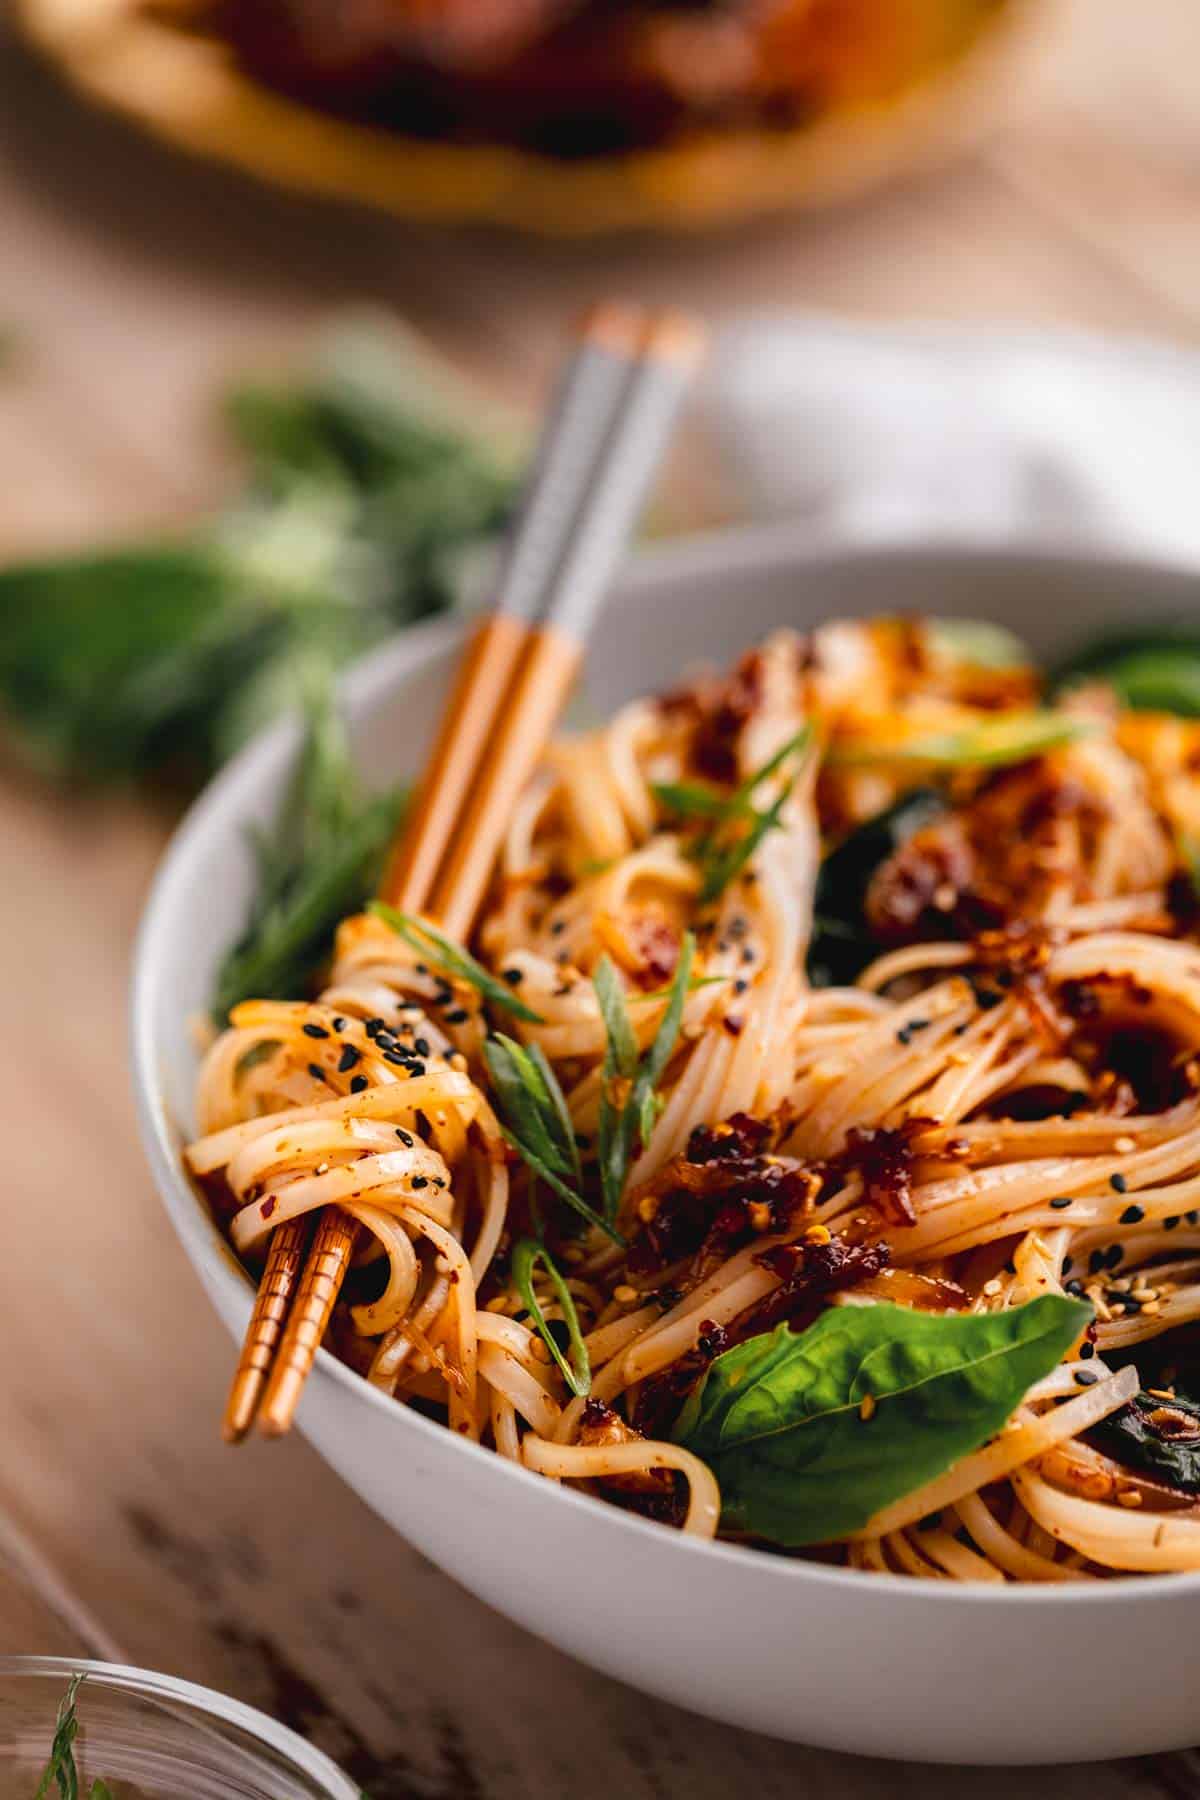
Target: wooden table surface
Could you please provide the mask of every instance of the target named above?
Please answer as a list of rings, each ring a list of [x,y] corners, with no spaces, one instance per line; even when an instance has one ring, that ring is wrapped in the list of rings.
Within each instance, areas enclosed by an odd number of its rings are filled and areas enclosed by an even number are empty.
[[[136,1140],[125,1062],[125,991],[130,940],[166,827],[129,799],[73,805],[10,771],[0,776],[0,934],[6,1026],[0,1051],[0,1111],[7,1147],[3,1201],[9,1267],[0,1312],[0,1650],[93,1650],[174,1671],[236,1692],[311,1734],[380,1800],[624,1796],[716,1800],[734,1784],[757,1797],[961,1793],[962,1772],[864,1762],[725,1731],[637,1695],[563,1658],[465,1595],[373,1517],[300,1440],[227,1452],[215,1429],[232,1353],[155,1200]],[[21,361],[0,389],[0,551],[81,541],[183,516],[220,495],[226,476],[206,405],[225,372],[280,355],[335,306],[365,300],[397,307],[499,393],[533,406],[557,354],[561,317],[594,292],[622,288],[696,303],[717,321],[753,304],[807,305],[873,317],[910,315],[1066,322],[1192,339],[1200,335],[1200,8],[1191,0],[1067,0],[1061,47],[988,149],[837,216],[756,226],[713,241],[567,248],[418,230],[281,196],[147,147],[120,126],[82,111],[12,45],[0,40],[0,320],[20,333]],[[1200,1757],[1022,1775],[1026,1791],[1063,1796],[1200,1795]],[[983,1770],[969,1777],[977,1796],[1008,1794],[1013,1777]]]

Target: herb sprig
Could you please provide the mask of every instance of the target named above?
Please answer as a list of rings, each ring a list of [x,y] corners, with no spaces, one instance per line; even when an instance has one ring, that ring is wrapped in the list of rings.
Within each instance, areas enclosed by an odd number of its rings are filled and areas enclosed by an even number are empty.
[[[709,828],[699,836],[688,852],[701,868],[700,905],[706,905],[716,900],[749,862],[768,833],[781,825],[783,810],[795,786],[798,770],[791,776],[773,802],[763,811],[754,804],[754,795],[759,786],[807,748],[813,731],[807,724],[727,795],[695,783],[654,783],[652,790],[665,811],[682,819],[696,818],[711,821]]]
[[[542,1023],[541,1017],[516,996],[508,986],[494,977],[465,949],[424,919],[398,910],[384,902],[372,901],[369,909],[382,919],[412,948],[445,973],[474,987],[486,1001],[516,1018],[531,1023]]]
[[[195,783],[273,716],[300,703],[315,669],[337,669],[409,623],[450,606],[460,584],[464,554],[494,538],[511,509],[520,452],[420,342],[394,325],[359,320],[338,325],[320,345],[306,373],[278,386],[242,386],[228,399],[226,419],[248,466],[245,491],[230,509],[171,541],[156,536],[124,547],[27,561],[0,570],[0,704],[19,746],[42,771],[59,778]]]
[[[74,1748],[78,1732],[77,1697],[86,1676],[77,1673],[71,1680],[59,1705],[49,1759],[32,1800],[45,1800],[51,1793],[51,1783],[56,1787],[60,1800],[79,1800],[81,1792]],[[88,1791],[88,1800],[113,1800],[112,1790],[102,1779],[95,1779]]]
[[[649,1049],[640,1058],[622,984],[615,966],[606,955],[599,960],[592,979],[607,1035],[599,1120],[599,1163],[606,1218],[615,1219],[637,1147],[646,1148],[663,1105],[657,1090],[677,1043],[695,951],[695,938],[688,932],[683,940],[665,1011]]]
[[[591,1388],[590,1362],[573,1297],[560,1270],[543,1242],[529,1237],[519,1240],[512,1252],[511,1267],[513,1282],[545,1345],[560,1369],[571,1392],[579,1397],[587,1397]],[[538,1261],[543,1265],[557,1298],[568,1333],[570,1360],[566,1358],[537,1297],[533,1283],[534,1271]]]
[[[1032,711],[989,720],[958,731],[934,733],[892,743],[880,742],[834,745],[829,752],[829,762],[846,767],[886,762],[938,764],[951,767],[998,767],[1026,761],[1095,734],[1093,722],[1052,711]]]
[[[583,1198],[581,1161],[560,1083],[539,1045],[524,1046],[501,1033],[486,1041],[484,1053],[506,1142],[517,1152],[533,1175],[547,1184],[575,1213],[623,1247],[624,1239],[609,1219],[602,1216]]]
[[[365,797],[356,774],[340,714],[326,684],[321,684],[311,695],[305,738],[280,812],[272,828],[251,833],[258,877],[254,902],[243,933],[226,954],[218,970],[212,1009],[217,1023],[223,1026],[232,1007],[248,997],[289,997],[306,990],[314,970],[328,957],[339,921],[362,908],[372,891],[387,845],[395,831],[404,798],[400,792]]]

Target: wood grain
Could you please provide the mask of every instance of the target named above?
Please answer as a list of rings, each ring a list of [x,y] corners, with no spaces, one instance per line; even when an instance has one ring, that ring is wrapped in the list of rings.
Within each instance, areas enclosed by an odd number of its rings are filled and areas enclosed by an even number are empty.
[[[466,1596],[372,1517],[300,1440],[228,1451],[217,1431],[233,1353],[155,1201],[136,1140],[124,1052],[127,957],[141,902],[169,822],[122,798],[69,805],[26,778],[0,772],[0,921],[7,1028],[0,1053],[11,1271],[0,1313],[0,1510],[0,1646],[81,1652],[108,1642],[139,1660],[235,1691],[310,1733],[381,1800],[724,1799],[732,1788],[764,1800],[901,1795],[998,1800],[1014,1791],[1011,1774],[878,1765],[722,1730],[640,1697],[570,1662]],[[120,126],[78,109],[45,74],[0,38],[0,319],[23,337],[22,356],[0,388],[0,552],[78,542],[185,517],[220,498],[231,480],[209,412],[213,388],[230,369],[285,358],[331,308],[355,301],[398,307],[499,396],[533,408],[558,361],[561,321],[595,293],[630,289],[649,302],[687,301],[716,322],[752,305],[805,305],[854,314],[1052,321],[1195,338],[1200,330],[1200,121],[1195,0],[1073,0],[1069,45],[998,142],[954,168],[829,218],[743,230],[710,242],[547,248],[468,233],[443,236],[284,197],[159,152]],[[1196,1757],[1020,1775],[1021,1791],[1066,1800],[1200,1797]],[[675,506],[692,518],[719,511],[702,455],[686,437],[674,478]]]

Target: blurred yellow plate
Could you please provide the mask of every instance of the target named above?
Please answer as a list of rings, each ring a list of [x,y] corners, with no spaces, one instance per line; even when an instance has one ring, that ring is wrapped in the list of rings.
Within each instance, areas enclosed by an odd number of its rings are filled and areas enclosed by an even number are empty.
[[[176,28],[162,10],[151,15],[140,0],[15,0],[16,17],[25,34],[85,95],[134,119],[151,132],[191,152],[227,162],[288,187],[370,205],[413,220],[475,221],[563,235],[583,235],[644,228],[704,228],[793,205],[822,206],[857,195],[893,175],[926,165],[979,138],[1013,97],[1015,74],[1039,41],[1053,0],[943,0],[967,19],[961,54],[937,64],[897,99],[829,112],[800,127],[695,130],[654,149],[567,161],[498,144],[439,143],[345,120],[271,91],[244,74],[222,43]]]

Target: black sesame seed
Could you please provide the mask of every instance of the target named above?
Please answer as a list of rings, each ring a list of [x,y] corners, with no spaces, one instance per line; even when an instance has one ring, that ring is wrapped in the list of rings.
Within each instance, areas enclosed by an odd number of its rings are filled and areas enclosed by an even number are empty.
[[[444,1013],[445,1022],[452,1025],[458,1025],[467,1022],[469,1016],[467,1010],[462,1007]]]
[[[1110,1247],[1105,1258],[1105,1265],[1109,1270],[1118,1268],[1123,1260],[1124,1251],[1121,1245],[1117,1244]]]
[[[756,959],[756,952],[751,948],[747,947],[742,950],[740,960],[743,965],[752,965]]]
[[[1190,1209],[1185,1216],[1188,1224],[1194,1226],[1200,1223],[1200,1209]]]
[[[355,1094],[364,1091],[369,1085],[367,1078],[360,1074],[353,1077],[349,1085],[350,1092]]]
[[[516,986],[520,984],[523,978],[523,972],[517,968],[510,968],[502,971],[502,977],[509,985]]]
[[[1128,1185],[1127,1180],[1122,1174],[1115,1174],[1110,1177],[1109,1185],[1116,1192],[1122,1194],[1126,1192]]]
[[[1064,1260],[1062,1266],[1062,1272],[1065,1276],[1069,1274],[1074,1265],[1072,1257],[1068,1255]]]
[[[428,966],[422,962],[414,964],[415,972],[423,976],[429,974]]]
[[[420,1175],[412,1175],[410,1185],[415,1190],[421,1190],[429,1185],[427,1177]]]
[[[550,934],[553,936],[561,935],[566,928],[566,922],[563,920],[554,920],[550,926]]]
[[[1003,995],[995,990],[985,989],[976,989],[975,996],[979,1007],[983,1010],[990,1010],[1002,1003]]]
[[[328,1029],[320,1025],[312,1022],[306,1022],[302,1028],[305,1034],[314,1039],[326,1039],[329,1035]]]
[[[1123,1210],[1120,1216],[1120,1222],[1124,1224],[1135,1224],[1141,1222],[1145,1217],[1144,1208],[1136,1204],[1131,1204]]]
[[[749,984],[747,980],[743,978],[738,978],[734,984],[734,994],[740,995],[747,991]]]
[[[1104,1267],[1106,1254],[1103,1248],[1097,1248],[1091,1252],[1088,1262],[1088,1272],[1094,1274],[1098,1272]]]
[[[332,1028],[335,1032],[339,1033],[344,1030],[346,1022],[343,1017],[337,1016],[332,1021]]]
[[[1080,1347],[1079,1355],[1082,1360],[1089,1360],[1093,1358],[1095,1354],[1095,1346],[1091,1341],[1085,1340]]]
[[[1068,1208],[1073,1204],[1073,1198],[1064,1196],[1060,1196],[1050,1199],[1049,1204],[1052,1209],[1061,1210]]]
[[[423,1037],[415,1037],[413,1048],[419,1056],[428,1057],[431,1053],[431,1047],[427,1039]]]
[[[1084,1291],[1082,1282],[1077,1279],[1073,1279],[1065,1282],[1065,1291],[1074,1297],[1081,1297]]]
[[[1074,1374],[1074,1379],[1077,1385],[1084,1387],[1096,1384],[1100,1378],[1098,1372],[1090,1370],[1077,1370]]]
[[[325,1075],[320,1065],[313,1063],[309,1063],[308,1068],[308,1072],[314,1080],[321,1081],[325,1081]]]
[[[356,1047],[347,1043],[343,1048],[337,1067],[339,1071],[344,1073],[354,1068],[360,1060],[361,1053]]]
[[[1179,1215],[1171,1215],[1165,1217],[1162,1222],[1163,1229],[1167,1231],[1171,1231],[1177,1228],[1181,1221]]]
[[[411,1134],[402,1128],[397,1127],[395,1133],[398,1139],[407,1147],[411,1148],[414,1144],[414,1140]]]
[[[378,1037],[379,1033],[385,1029],[385,1021],[380,1017],[374,1017],[365,1021],[364,1030],[369,1038],[374,1039]]]

